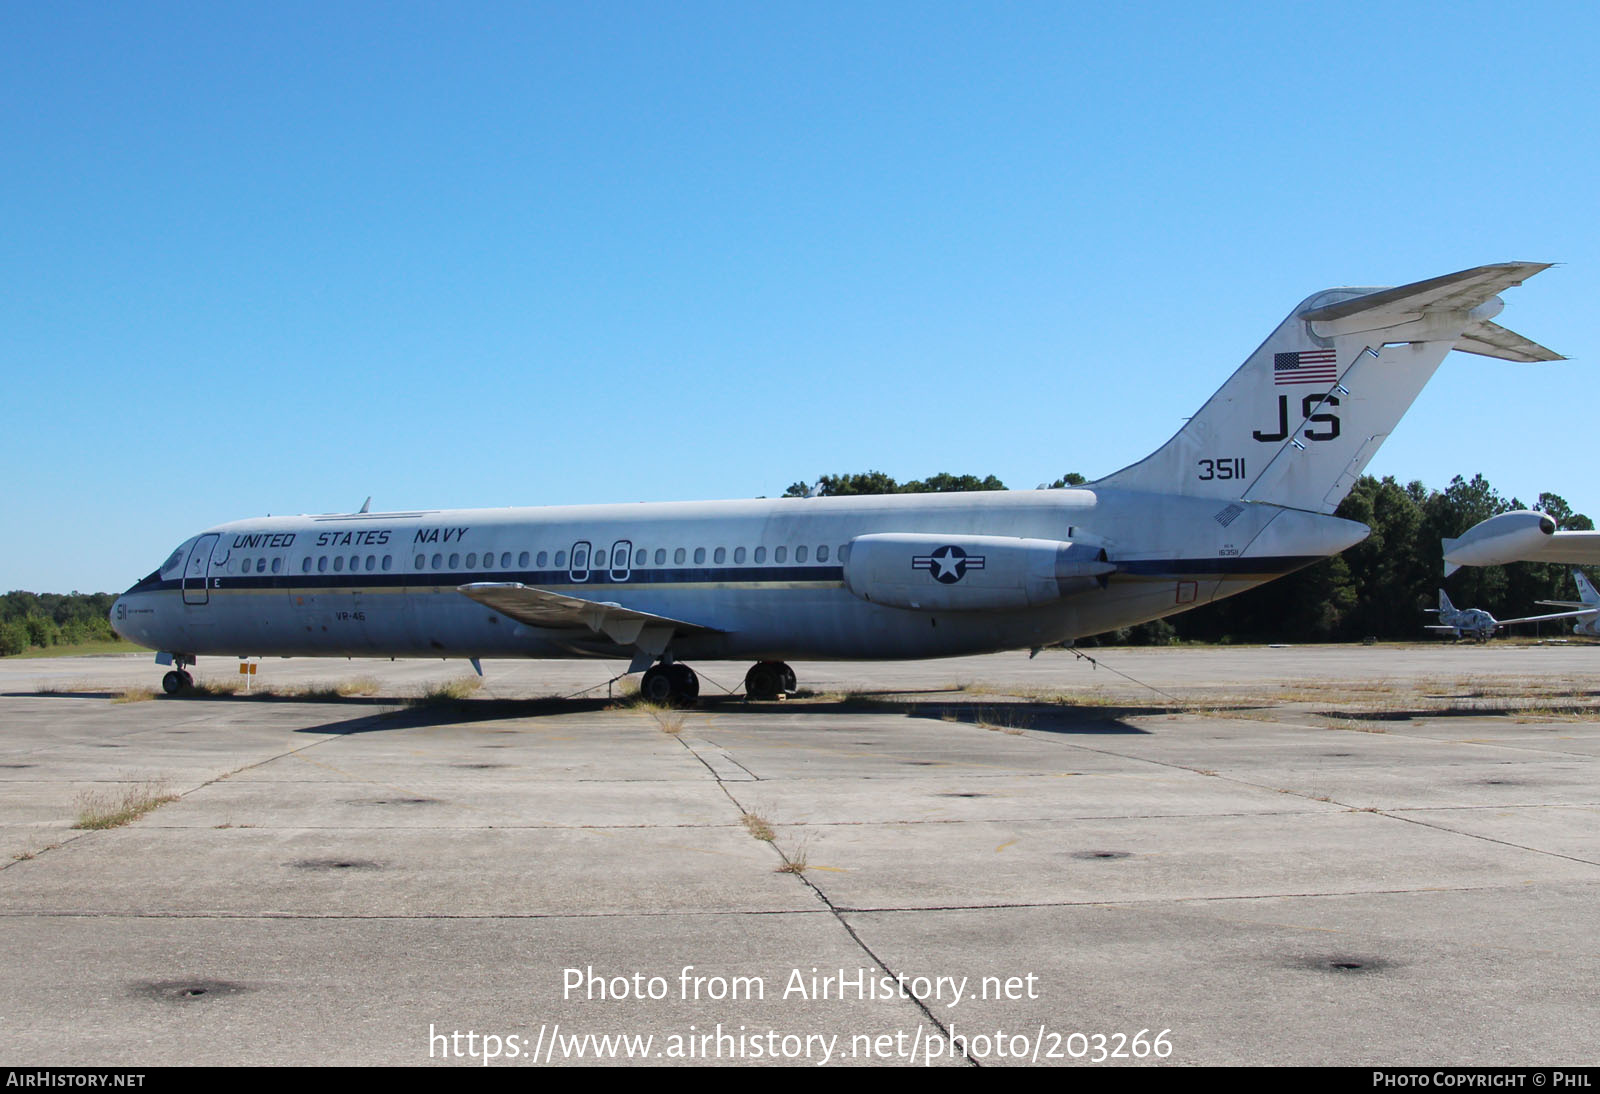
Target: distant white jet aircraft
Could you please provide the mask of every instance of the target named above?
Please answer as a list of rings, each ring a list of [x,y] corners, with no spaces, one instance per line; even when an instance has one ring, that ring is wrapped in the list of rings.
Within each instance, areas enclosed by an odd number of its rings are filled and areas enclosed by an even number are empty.
[[[1500,628],[1515,624],[1539,622],[1583,616],[1593,619],[1600,606],[1581,610],[1498,621],[1490,612],[1475,608],[1458,609],[1453,606],[1444,589],[1439,589],[1440,605],[1439,609],[1425,609],[1429,612],[1437,612],[1440,623],[1426,626],[1427,630],[1451,634],[1457,638],[1466,637],[1486,642]]]
[[[1497,294],[1548,267],[1521,262],[1483,266],[1396,288],[1324,290],[1302,302],[1170,441],[1142,461],[1088,485],[1058,490],[259,517],[213,527],[184,541],[160,567],[116,600],[111,619],[119,634],[160,651],[168,693],[185,689],[196,655],[482,657],[606,657],[626,659],[652,700],[689,700],[699,692],[691,661],[748,659],[747,695],[769,697],[797,686],[787,660],[928,658],[1049,645],[1185,611],[1295,571],[1364,539],[1370,529],[1330,515],[1451,348],[1518,361],[1560,357],[1490,321],[1503,307]]]
[[[1497,515],[1472,526],[1458,538],[1442,540],[1446,577],[1462,566],[1487,566],[1526,561],[1600,566],[1600,531],[1557,531],[1555,521],[1543,512],[1520,510]]]
[[[1559,607],[1588,609],[1583,613],[1588,617],[1575,622],[1573,629],[1575,634],[1600,638],[1600,594],[1581,570],[1573,569],[1572,574],[1578,589],[1580,599],[1576,602],[1558,601],[1537,601],[1542,605]]]

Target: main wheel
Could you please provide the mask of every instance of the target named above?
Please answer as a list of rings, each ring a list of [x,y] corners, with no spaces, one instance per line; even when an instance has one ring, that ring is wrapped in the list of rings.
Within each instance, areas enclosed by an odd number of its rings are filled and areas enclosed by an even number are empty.
[[[640,685],[640,695],[648,702],[663,705],[672,703],[674,688],[668,666],[657,665],[647,670],[642,677]]]
[[[680,663],[675,663],[667,668],[672,683],[675,700],[684,704],[692,703],[697,700],[699,692],[698,676],[687,666]]]
[[[760,662],[751,667],[747,672],[745,679],[745,691],[748,699],[763,701],[775,699],[783,688],[782,673],[779,664],[771,662]]]
[[[778,665],[782,678],[782,688],[785,693],[794,693],[797,689],[797,679],[795,674],[791,667],[786,663],[780,662]]]
[[[177,695],[185,686],[183,676],[177,671],[170,671],[163,676],[162,685],[164,692],[168,695]]]

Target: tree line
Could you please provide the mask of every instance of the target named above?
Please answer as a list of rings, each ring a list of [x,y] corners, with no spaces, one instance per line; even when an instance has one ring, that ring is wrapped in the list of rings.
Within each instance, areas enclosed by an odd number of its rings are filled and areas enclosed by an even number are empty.
[[[66,594],[13,591],[0,597],[0,655],[9,656],[24,652],[31,647],[45,647],[117,640],[107,618],[117,594],[105,593],[82,594],[76,591]]]
[[[1541,493],[1534,505],[1500,495],[1480,473],[1469,480],[1457,475],[1442,492],[1413,481],[1403,486],[1392,477],[1362,476],[1336,511],[1336,516],[1366,524],[1372,531],[1368,539],[1338,555],[1248,592],[1176,616],[1084,639],[1082,644],[1162,644],[1173,642],[1351,641],[1369,637],[1394,639],[1422,637],[1426,608],[1437,607],[1438,589],[1446,587],[1456,605],[1483,608],[1502,618],[1534,613],[1536,600],[1576,598],[1569,567],[1559,564],[1520,563],[1501,567],[1464,567],[1444,581],[1441,539],[1457,537],[1481,520],[1510,510],[1536,508],[1552,517],[1560,530],[1593,530],[1593,522],[1555,493]],[[871,494],[1007,488],[997,478],[944,474],[902,484],[880,471],[822,476],[813,488],[796,482],[785,496]],[[1071,472],[1047,485],[1054,488],[1084,484],[1084,476]]]

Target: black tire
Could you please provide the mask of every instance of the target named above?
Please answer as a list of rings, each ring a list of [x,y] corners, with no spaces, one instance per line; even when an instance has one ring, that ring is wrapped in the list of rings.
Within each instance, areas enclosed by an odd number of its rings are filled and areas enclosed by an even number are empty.
[[[783,686],[782,673],[779,665],[771,662],[760,662],[751,667],[747,672],[744,683],[747,699],[762,701],[775,699]]]
[[[165,693],[170,696],[179,694],[185,687],[183,675],[176,671],[170,671],[162,678],[162,686]]]
[[[655,666],[645,672],[640,682],[640,695],[645,701],[666,706],[673,701],[675,688],[671,674],[666,666]]]
[[[698,676],[687,666],[680,663],[674,663],[667,670],[673,686],[674,697],[677,702],[688,704],[695,702],[699,694],[699,685]]]
[[[791,667],[786,663],[779,662],[778,666],[781,674],[783,691],[788,694],[794,693],[797,689],[797,678]]]

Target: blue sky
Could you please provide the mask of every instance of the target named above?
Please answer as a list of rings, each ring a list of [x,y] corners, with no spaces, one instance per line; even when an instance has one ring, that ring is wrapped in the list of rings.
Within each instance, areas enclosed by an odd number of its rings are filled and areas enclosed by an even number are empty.
[[[204,526],[261,513],[470,506],[778,495],[793,480],[876,467],[904,480],[950,470],[1028,487],[1073,469],[1094,477],[1133,461],[1163,442],[1303,296],[1332,284],[1395,284],[1505,259],[1565,263],[1507,294],[1504,324],[1577,360],[1529,367],[1453,354],[1369,470],[1443,488],[1452,474],[1481,472],[1507,496],[1552,490],[1599,519],[1586,380],[1597,342],[1597,87],[1589,72],[1600,14],[1594,4],[703,4],[88,4],[8,5],[0,24],[0,334],[8,532],[0,541],[0,586],[40,591],[121,590]]]

